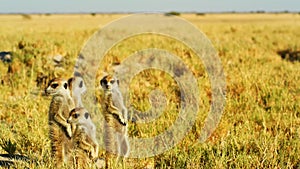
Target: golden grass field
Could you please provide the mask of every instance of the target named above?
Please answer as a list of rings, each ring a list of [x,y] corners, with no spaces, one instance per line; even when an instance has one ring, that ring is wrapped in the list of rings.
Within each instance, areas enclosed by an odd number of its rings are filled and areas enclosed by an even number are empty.
[[[113,64],[119,63],[135,51],[147,48],[156,48],[165,49],[172,52],[181,58],[191,70],[198,83],[200,94],[199,98],[201,107],[196,118],[196,123],[184,139],[175,147],[161,154],[151,158],[129,159],[126,164],[127,168],[142,168],[149,163],[157,168],[300,168],[300,61],[291,61],[280,57],[276,52],[288,49],[294,51],[300,51],[300,14],[207,14],[203,15],[189,14],[179,15],[198,27],[211,41],[218,53],[226,76],[226,105],[220,123],[210,138],[205,143],[199,143],[198,140],[205,118],[209,111],[211,99],[211,91],[209,79],[201,62],[189,48],[172,39],[160,36],[143,35],[127,39],[113,47],[106,55],[98,70],[97,81],[101,78],[103,71],[111,73]],[[56,15],[0,15],[0,51],[13,51],[14,59],[12,63],[4,63],[0,61],[0,137],[1,143],[0,153],[6,153],[2,144],[10,140],[16,147],[14,153],[28,156],[32,159],[29,163],[19,164],[18,168],[56,168],[50,161],[50,141],[48,137],[48,108],[51,98],[43,96],[44,84],[37,86],[36,79],[43,74],[47,80],[55,76],[61,76],[67,78],[72,76],[74,65],[78,55],[90,36],[105,25],[116,19],[123,17],[126,14],[68,15]],[[132,81],[129,86],[131,106],[142,112],[149,109],[148,93],[152,90],[158,88],[166,93],[167,107],[162,115],[155,121],[148,124],[139,124],[129,123],[129,135],[133,137],[151,137],[161,133],[173,123],[178,112],[179,102],[178,86],[169,75],[157,70],[149,70],[138,74]],[[52,59],[57,53],[65,57],[62,66],[65,71],[55,69]],[[101,95],[100,91],[95,91],[97,97]],[[100,156],[104,155],[105,150],[101,149]]]

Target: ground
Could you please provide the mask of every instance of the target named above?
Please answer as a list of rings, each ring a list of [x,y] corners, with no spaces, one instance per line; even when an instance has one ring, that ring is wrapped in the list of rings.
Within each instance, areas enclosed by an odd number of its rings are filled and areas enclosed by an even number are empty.
[[[185,138],[174,147],[163,153],[151,158],[129,159],[126,167],[142,167],[148,163],[158,168],[300,168],[300,103],[300,61],[292,61],[288,59],[282,59],[278,52],[283,50],[300,51],[300,14],[181,14],[180,16],[193,24],[207,36],[216,50],[222,63],[226,79],[226,103],[220,123],[210,138],[203,143],[198,141],[206,117],[210,109],[210,104],[212,100],[211,85],[206,71],[202,63],[188,47],[173,39],[158,35],[142,35],[127,39],[112,47],[101,63],[97,75],[97,80],[101,78],[103,71],[112,72],[112,66],[120,63],[127,57],[137,50],[148,48],[154,48],[165,49],[180,57],[192,72],[197,81],[200,93],[199,98],[200,109],[195,124]],[[0,15],[0,20],[2,24],[0,28],[0,51],[12,51],[14,59],[12,63],[5,63],[0,60],[0,125],[1,129],[0,138],[2,142],[10,140],[16,147],[15,153],[25,155],[33,159],[31,163],[26,165],[30,167],[45,168],[54,167],[49,163],[50,157],[50,141],[48,135],[48,107],[51,99],[42,94],[46,81],[55,76],[71,77],[78,54],[85,44],[96,31],[113,20],[126,16],[125,14],[67,15],[40,15]],[[129,135],[137,138],[154,136],[165,131],[176,120],[180,104],[180,91],[174,80],[170,75],[158,70],[149,70],[137,74],[132,80],[129,87],[131,108],[144,112],[150,108],[148,94],[154,89],[159,89],[165,93],[167,101],[167,107],[158,119],[146,124],[129,123]],[[52,57],[61,54],[64,58],[60,68],[55,68]],[[101,101],[101,92],[95,91],[98,100]],[[38,86],[36,80],[45,78]],[[6,153],[4,148],[0,148],[0,153]],[[102,110],[100,106],[94,113]]]

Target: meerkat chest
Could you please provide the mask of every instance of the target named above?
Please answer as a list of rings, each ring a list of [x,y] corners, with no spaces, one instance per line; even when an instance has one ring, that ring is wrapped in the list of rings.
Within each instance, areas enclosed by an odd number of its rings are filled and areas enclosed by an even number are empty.
[[[76,130],[74,140],[75,138],[75,142],[79,143],[84,140],[86,140],[92,137],[92,132],[89,126],[81,125],[77,125],[77,129]]]
[[[123,99],[123,98],[120,92],[118,91],[114,92],[112,94],[112,102],[114,106],[121,110],[121,108],[122,110],[124,106]]]
[[[68,99],[66,97],[60,96],[55,96],[57,97],[53,97],[53,98],[50,105],[50,110],[49,112],[50,116],[53,116],[58,113],[61,113],[63,117],[67,118],[69,116],[69,112],[72,107],[71,106],[69,103]]]

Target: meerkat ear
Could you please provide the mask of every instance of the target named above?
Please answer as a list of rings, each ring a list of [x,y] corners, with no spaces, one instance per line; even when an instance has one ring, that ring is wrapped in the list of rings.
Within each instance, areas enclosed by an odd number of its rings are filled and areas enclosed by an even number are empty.
[[[73,108],[70,112],[69,114],[73,114],[76,110],[76,108]]]
[[[67,89],[68,88],[68,84],[66,83],[64,83],[64,88]]]
[[[89,113],[87,111],[84,115],[87,120],[89,117]]]
[[[73,81],[74,81],[74,78],[72,77],[67,80],[69,81],[67,81],[69,86],[71,86]]]

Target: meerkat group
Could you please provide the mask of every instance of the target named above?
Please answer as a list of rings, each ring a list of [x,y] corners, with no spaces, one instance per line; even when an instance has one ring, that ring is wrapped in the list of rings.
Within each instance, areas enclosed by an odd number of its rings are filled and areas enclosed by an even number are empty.
[[[96,128],[91,118],[90,114],[84,107],[81,97],[87,90],[82,77],[78,76],[75,76],[66,80],[59,78],[55,78],[50,81],[45,91],[45,93],[52,96],[52,100],[49,109],[49,125],[51,145],[51,153],[56,166],[60,168],[63,164],[72,165],[76,168],[87,167],[97,159],[99,149],[96,137]],[[130,152],[127,130],[128,117],[127,112],[122,95],[118,87],[119,81],[111,75],[108,75],[101,79],[100,84],[104,91],[104,98],[102,106],[102,110],[104,117],[104,140],[106,151],[105,166],[108,168],[112,167],[111,157],[116,155],[116,162],[118,162],[121,156],[126,158]]]
[[[81,96],[86,90],[83,80],[80,76],[75,76],[67,80],[60,78],[55,78],[50,81],[47,88],[46,87],[45,93],[52,96],[52,100],[50,104],[49,111],[49,125],[51,145],[51,153],[54,160],[56,166],[61,167],[63,164],[70,165],[70,163],[74,163],[76,167],[74,168],[78,168],[77,164],[81,161],[88,161],[97,157],[98,155],[98,144],[96,138],[96,131],[95,126],[91,120],[90,115],[83,107],[81,100]],[[88,144],[94,145],[89,147],[91,149],[87,151],[87,147],[82,146]],[[84,116],[78,116],[82,114],[83,111],[89,115],[85,114]],[[89,154],[89,151],[93,153],[90,155],[84,155],[84,153]],[[75,118],[77,116],[79,117]]]

